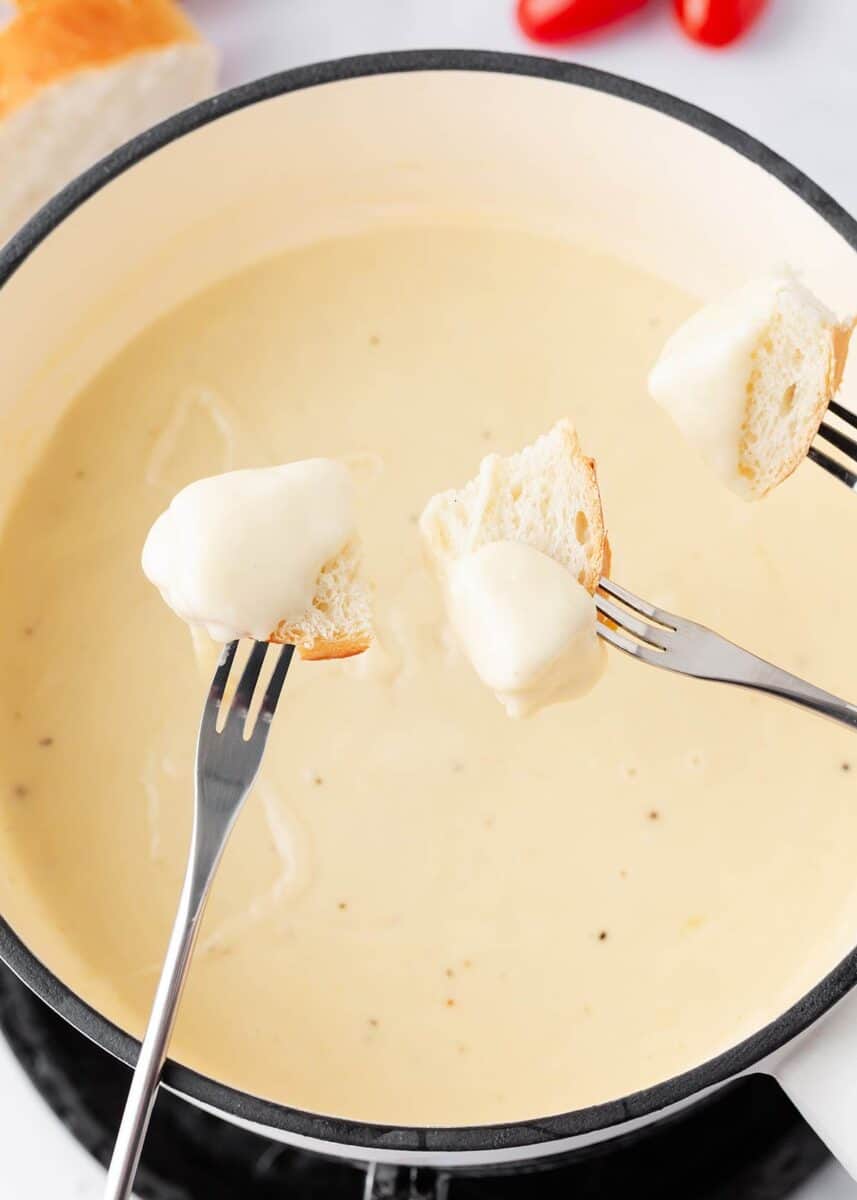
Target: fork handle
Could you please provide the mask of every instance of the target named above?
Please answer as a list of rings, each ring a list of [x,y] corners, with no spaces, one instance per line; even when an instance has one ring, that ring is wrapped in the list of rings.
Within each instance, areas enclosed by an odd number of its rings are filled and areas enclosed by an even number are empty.
[[[167,1049],[174,1026],[188,967],[199,930],[212,879],[235,819],[214,822],[201,820],[197,806],[187,868],[170,939],[145,1034],[141,1046],[109,1166],[104,1196],[106,1200],[126,1200],[130,1196],[157,1092]]]
[[[857,706],[836,696],[749,653],[744,651],[751,664],[745,678],[727,678],[725,681],[760,690],[808,709],[854,729],[857,728]]]

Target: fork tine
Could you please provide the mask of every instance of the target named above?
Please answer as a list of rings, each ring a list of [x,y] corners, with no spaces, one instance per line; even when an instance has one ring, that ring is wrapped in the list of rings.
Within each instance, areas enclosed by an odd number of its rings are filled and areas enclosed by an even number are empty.
[[[834,400],[831,400],[828,405],[828,410],[854,428],[857,428],[857,415],[851,412]]]
[[[291,663],[294,651],[294,645],[284,645],[279,648],[279,655],[264,695],[257,721],[256,729],[263,728],[270,724],[276,708],[283,685]]]
[[[630,655],[641,659],[649,663],[658,664],[658,660],[661,656],[659,652],[650,650],[641,643],[625,636],[618,630],[600,621],[596,624],[598,634],[612,645]]]
[[[629,632],[645,643],[659,650],[667,649],[665,642],[670,636],[670,631],[646,623],[630,612],[609,600],[596,595],[596,606],[599,613],[615,623],[623,632]],[[656,639],[660,632],[661,640]]]
[[[245,666],[236,690],[231,711],[237,712],[242,720],[247,715],[268,648],[268,642],[254,642],[250,655]]]
[[[849,456],[853,461],[857,462],[857,441],[839,430],[823,422],[818,429],[818,435]]]
[[[238,641],[233,641],[226,645],[222,651],[212,682],[209,694],[209,698],[214,702],[215,710],[219,709],[224,693],[238,646]]]
[[[654,606],[607,578],[601,578],[598,589],[609,596],[619,600],[639,614],[651,618],[669,630],[676,631],[678,619],[671,614]],[[622,623],[621,619],[618,623]]]
[[[806,455],[809,459],[821,467],[852,490],[857,490],[857,474],[831,456],[811,445]]]

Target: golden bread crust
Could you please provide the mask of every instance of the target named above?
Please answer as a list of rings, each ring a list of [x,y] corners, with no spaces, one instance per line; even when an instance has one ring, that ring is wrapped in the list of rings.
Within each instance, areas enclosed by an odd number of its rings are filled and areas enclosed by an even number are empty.
[[[312,661],[330,659],[342,659],[357,655],[368,649],[371,642],[369,636],[352,636],[344,635],[340,638],[326,639],[320,638],[308,639],[306,628],[280,622],[268,639],[269,643],[294,645],[302,659]]]
[[[15,17],[0,34],[0,119],[22,105],[43,89],[82,69],[107,67],[134,53],[199,41],[198,33],[173,0],[17,0]]]
[[[354,640],[343,639],[334,641],[328,641],[318,640],[310,646],[297,644],[298,655],[303,659],[310,661],[344,659],[358,655],[366,651],[370,645],[370,641],[366,639]]]

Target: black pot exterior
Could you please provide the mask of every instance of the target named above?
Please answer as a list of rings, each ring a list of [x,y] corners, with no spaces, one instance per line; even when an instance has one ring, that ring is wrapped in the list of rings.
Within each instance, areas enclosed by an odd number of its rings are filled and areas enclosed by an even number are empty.
[[[165,1066],[164,1082],[171,1090],[229,1116],[272,1131],[354,1149],[354,1157],[381,1152],[392,1159],[416,1154],[443,1156],[477,1153],[526,1159],[526,1148],[562,1142],[649,1117],[750,1069],[816,1021],[857,983],[857,948],[808,994],[764,1029],[705,1064],[652,1087],[614,1101],[533,1121],[465,1127],[398,1127],[333,1118],[297,1110],[238,1091],[171,1061]],[[467,50],[426,50],[361,56],[294,69],[231,90],[201,103],[137,137],[74,181],[49,203],[0,252],[1,288],[45,237],[86,199],[140,160],[195,129],[228,114],[276,96],[359,77],[421,71],[462,71],[527,76],[600,91],[663,113],[715,139],[760,166],[808,204],[857,252],[857,223],[837,202],[788,162],[742,131],[697,107],[636,82],[587,67],[536,57]],[[36,959],[7,923],[0,920],[0,958],[43,1000],[96,1043],[126,1063],[135,1063],[140,1044],[91,1008]]]

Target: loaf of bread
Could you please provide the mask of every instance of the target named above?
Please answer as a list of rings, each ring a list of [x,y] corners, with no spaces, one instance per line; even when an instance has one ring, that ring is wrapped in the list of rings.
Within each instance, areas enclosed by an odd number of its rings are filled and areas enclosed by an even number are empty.
[[[0,245],[47,200],[74,177],[129,138],[214,91],[217,59],[213,48],[204,42],[173,0],[16,0],[14,16],[0,33]]]
[[[594,461],[583,454],[576,431],[569,420],[563,419],[528,447],[505,458],[493,453],[482,461],[477,477],[460,488],[439,493],[428,502],[420,519],[420,528],[429,556],[442,579],[454,561],[488,543],[500,541],[523,541],[565,566],[590,593],[594,593],[603,574],[609,570],[609,551]]]

